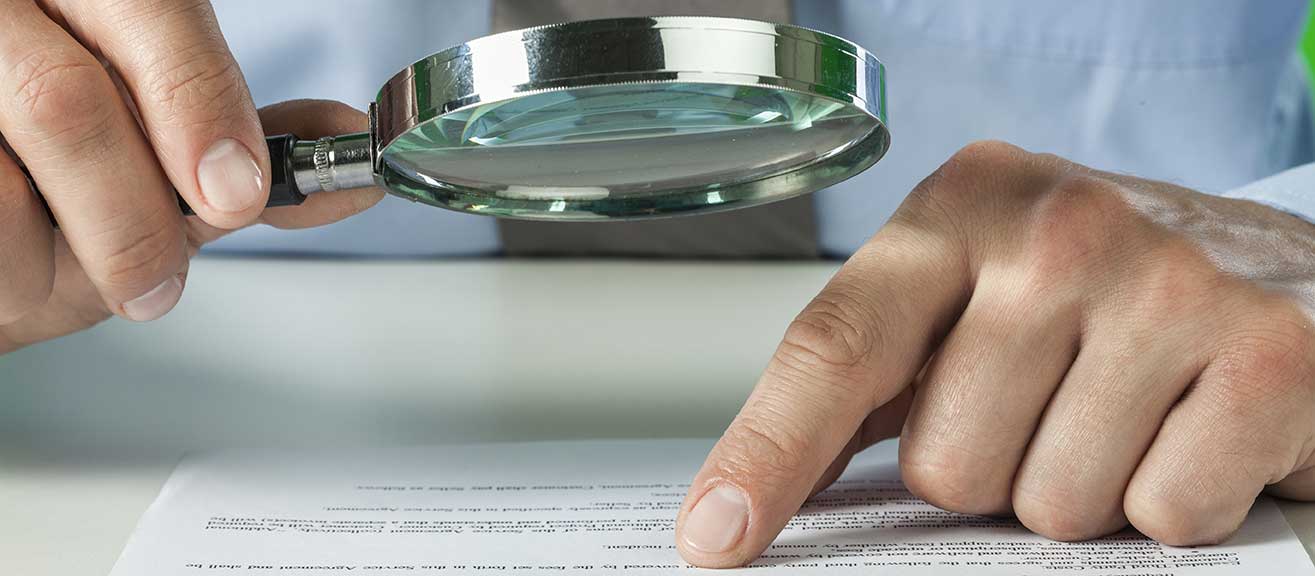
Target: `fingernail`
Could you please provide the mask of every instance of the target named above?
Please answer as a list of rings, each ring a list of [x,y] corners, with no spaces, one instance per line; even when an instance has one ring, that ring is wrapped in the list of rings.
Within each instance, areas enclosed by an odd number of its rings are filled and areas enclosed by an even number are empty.
[[[748,500],[741,491],[733,486],[724,484],[716,487],[705,494],[689,513],[685,520],[683,532],[685,541],[690,547],[705,553],[719,553],[730,549],[738,543],[746,530],[748,518]]]
[[[145,294],[122,305],[124,316],[133,321],[142,322],[152,321],[161,317],[173,309],[180,299],[182,291],[182,281],[180,275],[175,275]]]
[[[249,208],[258,202],[262,192],[263,184],[261,170],[255,159],[245,146],[233,139],[223,139],[212,145],[202,156],[197,169],[197,176],[204,199],[209,206],[224,212],[239,212]]]

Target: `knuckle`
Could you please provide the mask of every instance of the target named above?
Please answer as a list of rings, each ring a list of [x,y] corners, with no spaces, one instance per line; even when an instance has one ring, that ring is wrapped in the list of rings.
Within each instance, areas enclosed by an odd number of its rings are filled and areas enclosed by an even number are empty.
[[[233,115],[240,109],[231,102],[240,96],[244,83],[240,70],[229,54],[218,48],[207,47],[180,54],[172,54],[157,63],[145,87],[145,91],[158,120],[168,125],[215,123]]]
[[[829,372],[843,372],[863,363],[869,356],[877,344],[875,330],[869,327],[870,321],[857,311],[869,307],[857,297],[838,287],[833,287],[817,297],[787,328],[782,341],[782,351],[785,356],[802,367]]]
[[[1025,151],[1007,143],[996,141],[982,141],[969,144],[955,153],[935,171],[914,188],[892,219],[895,224],[907,224],[916,229],[935,228],[939,225],[948,225],[956,229],[963,229],[974,211],[972,205],[979,192],[994,192],[1000,189],[998,180],[1005,180],[998,175],[1014,173],[1028,155]]]
[[[1024,150],[1006,142],[995,140],[982,140],[969,143],[956,152],[947,164],[966,165],[981,167],[997,167],[1005,163],[1013,163],[1026,154]]]
[[[1075,172],[1066,174],[1052,183],[1037,202],[1037,213],[1038,223],[1057,232],[1099,230],[1103,225],[1125,222],[1129,216],[1135,214],[1129,198],[1120,186],[1100,177]]]
[[[940,170],[929,176],[912,191],[891,218],[884,230],[907,230],[919,235],[947,228],[954,233],[961,234],[966,227],[963,223],[971,209],[962,205],[963,195],[956,186],[947,183]]]
[[[79,142],[94,140],[105,135],[114,111],[110,100],[103,97],[106,93],[109,80],[103,68],[88,56],[71,55],[60,49],[45,49],[35,51],[19,59],[9,72],[7,84],[12,86],[8,95],[13,108],[30,128],[22,131],[35,134],[39,139]]]
[[[84,168],[103,166],[108,162],[122,161],[121,152],[126,144],[128,133],[120,130],[111,111],[103,115],[84,119],[82,123],[71,122],[65,127],[60,127],[45,134],[44,141],[52,144],[59,154],[69,158],[75,158],[79,167]]]
[[[1017,491],[1013,498],[1013,509],[1020,522],[1030,530],[1054,540],[1063,541],[1079,541],[1103,536],[1108,530],[1108,515],[1082,509],[1076,504],[1083,501],[1067,490],[1057,488],[1051,485]]]
[[[980,195],[988,199],[998,195],[1000,191],[1012,189],[1010,185],[1029,164],[1030,154],[1022,149],[1007,143],[998,141],[978,141],[967,145],[955,153],[938,168],[928,187],[922,187],[924,198],[946,202],[957,202],[964,198]]]
[[[178,262],[183,244],[177,217],[164,211],[146,215],[134,214],[132,223],[110,228],[115,237],[112,244],[116,247],[100,259],[100,284],[118,289],[150,288],[154,285],[146,286],[151,280],[165,277],[176,272],[180,266]]]
[[[233,104],[245,89],[243,76],[222,38],[209,3],[203,0],[131,0],[110,4],[108,18],[124,29],[138,31],[128,42],[139,56],[130,69],[136,71],[134,88],[149,125],[191,125],[217,122],[245,112],[245,108]],[[149,32],[162,28],[164,33]]]
[[[976,456],[957,447],[945,444],[928,445],[921,442],[908,442],[916,447],[901,450],[899,463],[902,479],[907,489],[916,496],[940,508],[959,513],[985,515],[1001,514],[1008,511],[1008,481],[1002,485],[990,478],[984,478],[986,469]]]
[[[753,416],[743,416],[728,429],[721,442],[723,454],[728,455],[720,461],[721,470],[731,476],[752,478],[755,483],[764,482],[778,484],[792,482],[806,469],[813,451],[804,433],[783,419],[768,420]]]
[[[1131,524],[1145,535],[1161,543],[1172,546],[1191,546],[1221,543],[1232,532],[1232,528],[1216,520],[1226,518],[1208,498],[1172,496],[1161,491],[1155,494],[1131,491],[1124,502],[1125,512]]]
[[[1306,315],[1294,306],[1288,305],[1287,301],[1277,301],[1262,313],[1267,329],[1267,337],[1260,339],[1255,348],[1256,362],[1283,373],[1310,373],[1312,353],[1315,353],[1315,329]]]
[[[1245,417],[1276,403],[1290,405],[1295,400],[1311,401],[1315,393],[1315,333],[1305,315],[1299,311],[1282,307],[1276,312],[1258,314],[1264,325],[1251,328],[1234,339],[1217,361],[1218,379],[1221,386],[1221,400],[1227,413]]]
[[[1071,175],[1061,178],[1037,198],[1032,208],[1024,244],[1027,261],[1026,269],[1028,281],[1041,289],[1051,288],[1068,280],[1074,280],[1106,263],[1134,224],[1132,209],[1114,184],[1086,175]]]
[[[914,189],[890,220],[888,224],[905,225],[915,230],[937,230],[959,239],[968,246],[989,244],[1000,240],[990,227],[992,223],[1017,221],[1027,217],[1026,208],[1055,181],[1072,170],[1073,164],[1052,155],[1032,153],[1007,143],[998,141],[973,142],[959,150]]]

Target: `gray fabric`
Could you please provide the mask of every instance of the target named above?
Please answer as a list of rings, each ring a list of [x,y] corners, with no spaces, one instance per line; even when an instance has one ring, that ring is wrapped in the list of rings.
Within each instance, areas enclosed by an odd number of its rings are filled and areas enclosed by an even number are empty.
[[[704,216],[624,223],[571,223],[499,221],[499,232],[505,252],[512,256],[617,256],[719,258],[814,258],[818,255],[816,223],[811,199],[804,197],[753,208]],[[494,0],[492,21],[495,32],[567,21],[614,17],[671,15],[739,17],[789,23],[791,14],[790,0]]]

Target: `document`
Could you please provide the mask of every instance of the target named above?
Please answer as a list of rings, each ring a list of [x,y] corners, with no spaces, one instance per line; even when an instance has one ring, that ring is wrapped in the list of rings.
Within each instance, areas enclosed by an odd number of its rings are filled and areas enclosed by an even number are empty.
[[[667,440],[504,444],[300,453],[267,452],[202,455],[184,459],[141,521],[111,576],[434,575],[496,574],[505,576],[724,574],[728,572],[688,568],[674,548],[673,521],[690,480],[712,444],[708,441]],[[882,444],[858,455],[838,483],[812,499],[759,560],[743,570],[751,574],[811,575],[1051,575],[1234,576],[1262,574],[1315,575],[1310,559],[1274,503],[1260,500],[1240,532],[1225,545],[1195,548],[1167,548],[1132,531],[1085,543],[1058,543],[1030,533],[1016,522],[943,512],[915,498],[900,484],[894,444]]]

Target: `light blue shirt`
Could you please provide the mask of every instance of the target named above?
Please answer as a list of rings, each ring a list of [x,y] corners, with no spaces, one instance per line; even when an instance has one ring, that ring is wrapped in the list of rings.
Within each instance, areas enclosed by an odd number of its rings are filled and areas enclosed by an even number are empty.
[[[1054,153],[1097,168],[1177,183],[1206,192],[1251,198],[1315,220],[1315,169],[1300,170],[1266,182],[1256,182],[1313,160],[1309,87],[1297,46],[1306,0],[995,0],[796,0],[797,23],[845,36],[874,52],[887,65],[892,149],[882,162],[866,173],[815,195],[821,247],[826,254],[844,257],[856,249],[883,224],[911,188],[963,145],[978,139],[1003,139],[1032,150]],[[416,59],[490,31],[489,0],[326,0],[304,1],[225,0],[214,7],[259,106],[294,98],[337,98],[364,109],[384,80]],[[376,208],[341,223],[313,230],[279,231],[257,226],[215,243],[213,250],[383,256],[478,255],[498,253],[497,227],[491,219],[423,207],[390,197]]]

